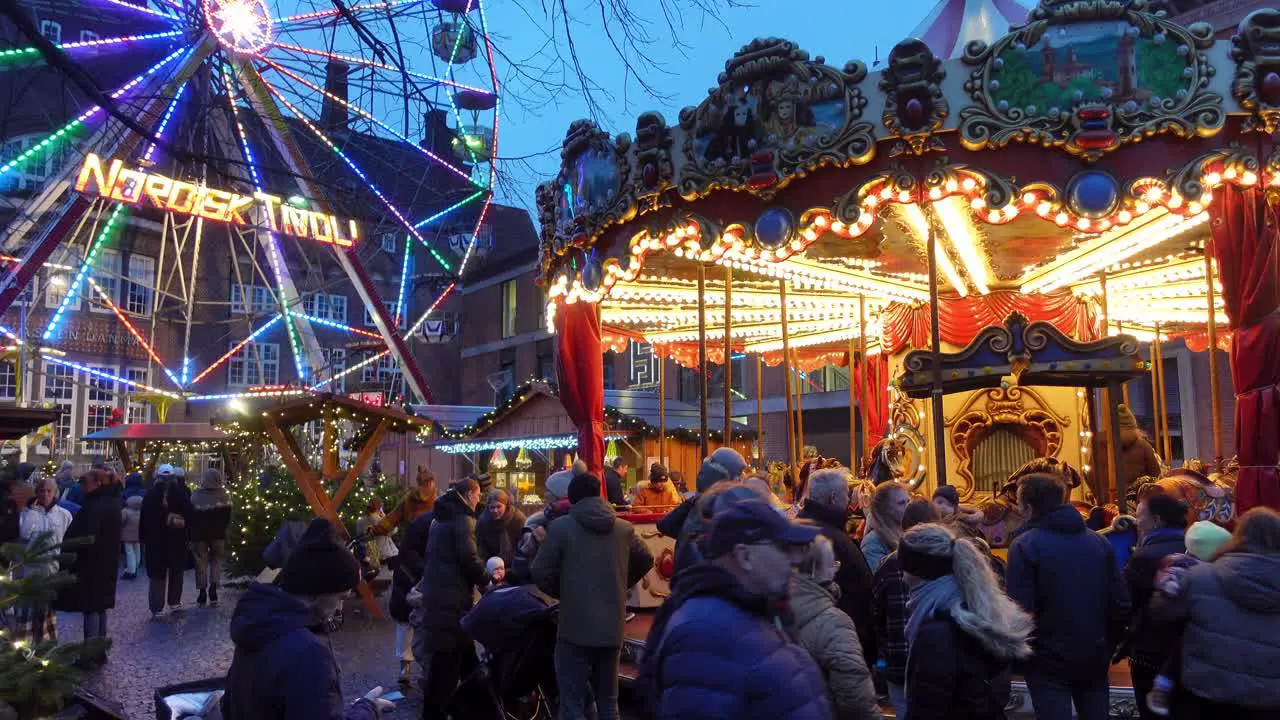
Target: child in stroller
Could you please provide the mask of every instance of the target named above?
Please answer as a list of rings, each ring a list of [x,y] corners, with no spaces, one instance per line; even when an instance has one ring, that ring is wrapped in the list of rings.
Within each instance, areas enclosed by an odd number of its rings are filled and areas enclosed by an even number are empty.
[[[554,671],[554,655],[556,640],[557,602],[543,594],[533,584],[498,588],[485,595],[462,621],[463,628],[476,643],[479,663],[474,672],[463,679],[451,702],[453,715],[470,718],[495,718],[501,720],[549,720],[554,717],[556,686]]]

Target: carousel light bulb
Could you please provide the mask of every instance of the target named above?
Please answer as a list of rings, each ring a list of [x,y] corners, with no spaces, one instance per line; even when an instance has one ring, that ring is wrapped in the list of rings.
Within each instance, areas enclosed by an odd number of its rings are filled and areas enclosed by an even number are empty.
[[[1246,171],[1241,177],[1241,183],[1247,186],[1251,186],[1257,183],[1258,177],[1253,171]]]

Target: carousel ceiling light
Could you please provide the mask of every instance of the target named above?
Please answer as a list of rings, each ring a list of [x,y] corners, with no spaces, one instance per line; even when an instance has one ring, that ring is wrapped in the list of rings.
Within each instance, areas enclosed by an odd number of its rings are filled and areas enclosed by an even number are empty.
[[[919,243],[927,250],[931,226],[928,219],[920,206],[916,204],[900,205],[902,219],[912,228]],[[946,277],[953,289],[962,297],[968,296],[968,289],[962,278],[949,257],[939,237],[936,254],[938,268]]]
[[[846,321],[841,327],[810,333],[799,333],[788,337],[788,344],[791,348],[812,346],[860,338],[858,331],[849,328]],[[744,351],[748,353],[763,353],[779,351],[783,349],[782,340],[772,338],[762,342],[744,344]],[[867,355],[879,354],[882,350],[878,339],[868,337]]]
[[[987,263],[986,259],[979,249],[974,226],[966,214],[961,211],[958,198],[950,198],[946,200],[932,205],[933,210],[954,247],[970,280],[979,293],[984,295],[989,293]],[[1013,205],[1008,210],[1013,211]]]
[[[1147,307],[1132,307],[1120,309],[1111,313],[1110,317],[1113,321],[1131,322],[1154,325],[1154,323],[1169,324],[1203,325],[1207,323],[1207,307],[1200,310],[1185,311],[1173,309],[1166,310]],[[1217,323],[1224,326],[1230,322],[1226,313],[1222,311],[1215,311],[1215,318]]]
[[[1161,243],[1207,224],[1207,213],[1184,217],[1159,210],[1144,224],[1136,228],[1115,228],[1101,234],[1094,240],[1059,256],[1050,262],[1025,274],[1021,280],[1022,293],[1047,292],[1091,276],[1100,271]]]

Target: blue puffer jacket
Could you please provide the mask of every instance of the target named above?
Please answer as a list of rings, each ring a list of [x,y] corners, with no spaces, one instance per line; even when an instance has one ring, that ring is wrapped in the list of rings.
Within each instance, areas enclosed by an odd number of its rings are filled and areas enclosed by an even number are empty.
[[[274,585],[254,583],[238,602],[231,621],[230,633],[235,649],[221,706],[224,720],[378,720],[380,712],[373,702],[363,698],[344,709],[340,689],[338,668],[328,643],[311,630],[315,614],[302,601]]]
[[[1070,505],[1063,505],[1030,520],[1015,532],[1008,559],[1007,582],[1008,595],[1034,617],[1033,656],[1029,664],[1035,671],[1072,680],[1092,680],[1106,675],[1112,654],[1127,625],[1130,604],[1127,590],[1108,540],[1087,529],[1078,511]]]
[[[810,655],[774,622],[776,616],[766,599],[749,593],[728,571],[702,562],[682,572],[672,596],[664,605],[646,644],[653,650],[646,655],[645,670],[651,708],[659,720],[762,718],[773,720],[820,720],[832,717],[822,674]]]

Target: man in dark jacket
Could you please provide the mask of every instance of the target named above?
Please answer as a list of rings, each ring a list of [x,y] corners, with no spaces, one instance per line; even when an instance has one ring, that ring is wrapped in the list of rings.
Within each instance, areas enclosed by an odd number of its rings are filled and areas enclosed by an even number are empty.
[[[686,499],[657,523],[657,530],[665,536],[676,540],[675,557],[682,558],[681,548],[690,535],[701,534],[702,517],[695,510],[700,496],[719,481],[737,481],[749,465],[742,455],[732,448],[722,447],[713,452],[703,463],[696,477],[696,494]],[[676,574],[684,568],[677,565]]]
[[[475,590],[486,582],[484,561],[478,556],[475,535],[475,510],[481,500],[481,490],[476,479],[466,478],[455,483],[435,503],[433,510],[434,520],[429,529],[424,570],[418,586],[422,596],[421,604],[413,616],[414,632],[414,655],[423,667],[423,720],[446,719],[446,703],[456,688],[460,679],[467,676],[477,663],[472,643],[461,627],[461,618],[472,608]]]
[[[809,496],[797,518],[811,521],[818,525],[822,534],[831,541],[839,568],[834,579],[841,592],[837,604],[854,622],[865,657],[871,665],[878,656],[874,633],[872,592],[874,577],[860,548],[852,539],[846,530],[849,517],[849,472],[841,467],[816,471],[809,477]]]
[[[144,498],[139,525],[139,538],[145,549],[145,559],[149,582],[149,605],[154,619],[164,615],[166,596],[170,613],[180,611],[188,541],[187,528],[192,513],[191,494],[183,481],[175,475],[173,467],[164,463],[158,468],[156,481]]]
[[[1127,622],[1130,601],[1109,543],[1103,537],[1088,531],[1078,510],[1066,503],[1067,487],[1061,475],[1044,472],[1022,477],[1018,491],[1019,503],[1031,519],[1013,534],[1007,578],[1009,595],[1035,618],[1034,654],[1024,672],[1037,718],[1041,720],[1071,720],[1073,700],[1079,720],[1105,720],[1108,715],[1108,670],[1112,654]]]
[[[1153,720],[1161,716],[1150,711],[1145,701],[1170,647],[1171,634],[1165,629],[1155,627],[1148,616],[1148,610],[1154,589],[1154,580],[1163,557],[1186,551],[1184,539],[1187,525],[1187,505],[1161,490],[1145,496],[1139,501],[1136,513],[1137,527],[1141,538],[1139,544],[1126,565],[1123,573],[1132,603],[1132,617],[1127,641],[1131,676],[1140,716],[1145,720]]]
[[[605,473],[605,484],[608,503],[615,505],[625,505],[626,499],[623,490],[623,479],[629,471],[629,467],[625,458],[617,457],[612,461],[611,466]]]
[[[231,621],[230,632],[235,648],[220,706],[224,720],[377,720],[393,704],[380,698],[380,687],[344,709],[337,665],[328,643],[317,634],[323,631],[327,621],[341,606],[343,598],[359,584],[360,564],[337,539],[332,525],[325,519],[315,519],[310,525],[273,586],[255,582],[238,602]]]
[[[122,526],[120,499],[122,488],[114,476],[106,471],[96,469],[88,472],[79,480],[84,503],[65,533],[64,541],[84,537],[90,544],[67,549],[73,559],[63,568],[74,575],[75,582],[59,590],[54,609],[64,612],[78,612],[83,614],[84,635],[86,639],[107,637],[106,614],[115,605]],[[105,649],[96,657],[83,659],[82,664],[92,667],[106,663],[106,653]]]
[[[642,578],[653,565],[653,557],[628,522],[617,518],[614,508],[601,495],[600,481],[589,473],[572,478],[568,491],[572,508],[567,516],[552,521],[546,539],[533,562],[532,573],[540,590],[562,601],[555,662],[561,705],[560,720],[577,720],[585,717],[587,686],[591,686],[600,720],[612,720],[618,717],[617,703],[619,654],[622,643],[628,589]]]
[[[414,520],[409,526],[399,546],[399,553],[389,560],[389,564],[392,569],[392,582],[388,613],[397,624],[396,646],[399,651],[401,669],[400,684],[405,687],[411,684],[410,668],[414,660],[411,618],[412,610],[407,598],[409,593],[421,579],[424,569],[429,530],[434,520],[434,511],[430,511]]]
[[[819,534],[815,527],[792,523],[761,499],[748,499],[716,512],[707,542],[708,560],[691,566],[677,578],[671,597],[660,607],[648,636],[640,683],[656,718],[766,718],[770,720],[819,720],[832,717],[823,675],[813,659],[789,634],[783,608],[793,569],[802,560],[805,547]]]

